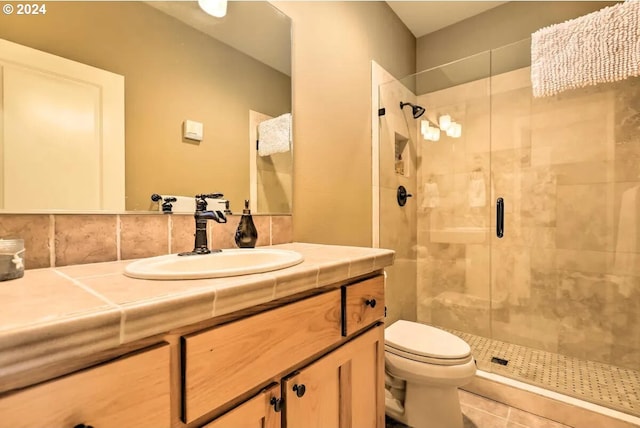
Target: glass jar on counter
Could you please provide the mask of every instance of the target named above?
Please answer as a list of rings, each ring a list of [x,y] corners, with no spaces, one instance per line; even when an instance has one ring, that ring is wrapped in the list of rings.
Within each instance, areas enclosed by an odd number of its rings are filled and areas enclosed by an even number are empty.
[[[0,239],[0,281],[4,281],[23,277],[24,273],[24,258],[25,254],[24,241],[23,239]]]

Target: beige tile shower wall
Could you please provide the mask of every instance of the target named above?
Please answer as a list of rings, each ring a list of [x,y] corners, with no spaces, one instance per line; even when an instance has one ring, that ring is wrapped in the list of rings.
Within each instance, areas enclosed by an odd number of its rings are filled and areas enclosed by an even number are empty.
[[[490,178],[491,207],[498,196],[505,198],[505,238],[497,239],[493,230],[495,222],[491,221],[487,239],[480,243],[460,242],[452,234],[447,242],[433,243],[433,233],[440,223],[426,218],[439,209],[448,209],[443,219],[461,219],[460,226],[472,226],[475,220],[460,194],[467,194],[463,181],[455,178],[465,170],[439,176],[441,206],[419,217],[418,246],[428,255],[419,267],[418,291],[419,319],[452,328],[487,336],[490,312],[494,339],[580,358],[640,370],[640,185],[640,107],[640,79],[630,79],[622,82],[567,92],[551,98],[532,99],[527,68],[492,77],[491,114],[483,119],[491,125]],[[477,155],[486,158],[489,153],[478,153],[462,145],[458,154],[432,153],[435,164],[423,155],[424,172],[449,163],[469,170],[469,159]],[[450,88],[453,100],[461,87]],[[484,303],[484,312],[478,302],[479,297]]]
[[[193,250],[194,243],[194,219],[192,215],[132,214],[63,215],[43,214],[0,214],[0,239],[21,238],[25,241],[25,264],[27,269],[32,269],[141,258]],[[258,233],[257,247],[292,242],[292,217],[288,215],[269,216],[257,215],[253,217]],[[241,216],[231,215],[226,224],[208,223],[208,240],[210,248],[236,248],[234,234]]]
[[[379,86],[380,107],[385,107],[385,115],[379,118],[379,174],[380,219],[379,242],[380,247],[396,250],[395,263],[386,269],[388,276],[386,291],[386,298],[388,309],[387,322],[391,323],[399,319],[416,320],[416,245],[417,241],[416,204],[417,149],[420,143],[418,129],[420,121],[413,118],[411,108],[406,107],[401,111],[400,102],[416,103],[416,97],[409,89],[396,80]],[[403,207],[399,206],[397,199],[397,190],[400,185],[404,186],[412,196]],[[401,165],[402,172],[395,168]]]

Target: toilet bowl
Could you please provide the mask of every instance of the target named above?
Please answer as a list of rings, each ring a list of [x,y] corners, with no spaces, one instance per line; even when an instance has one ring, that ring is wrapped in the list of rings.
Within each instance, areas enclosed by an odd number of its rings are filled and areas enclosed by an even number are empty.
[[[465,341],[452,334],[437,328],[414,322],[400,320],[385,329],[385,362],[386,412],[388,416],[414,428],[463,428],[463,420],[458,397],[458,388],[470,382],[475,374],[476,366],[470,347]]]

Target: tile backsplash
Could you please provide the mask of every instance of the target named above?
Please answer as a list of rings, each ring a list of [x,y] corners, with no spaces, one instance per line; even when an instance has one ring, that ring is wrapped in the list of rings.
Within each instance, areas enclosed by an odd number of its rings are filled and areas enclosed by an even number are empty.
[[[193,250],[195,225],[193,215],[189,214],[164,215],[160,214],[132,214],[0,214],[0,238],[23,238],[25,242],[25,264],[27,269],[32,269],[132,259]],[[292,242],[292,217],[288,215],[254,215],[253,217],[259,236],[256,246],[264,246]],[[235,248],[234,234],[240,219],[240,215],[230,215],[226,224],[208,222],[208,240],[210,248]]]

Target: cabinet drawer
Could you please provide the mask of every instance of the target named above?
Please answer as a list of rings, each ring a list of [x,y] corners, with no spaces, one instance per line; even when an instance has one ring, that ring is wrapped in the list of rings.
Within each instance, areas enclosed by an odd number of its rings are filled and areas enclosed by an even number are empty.
[[[120,427],[142,427],[157,428],[170,426],[170,399],[169,384],[170,362],[169,346],[163,346],[158,348],[98,366],[10,394],[0,399],[0,425],[14,428],[29,427],[71,428],[79,424],[85,424],[101,428]]]
[[[342,299],[342,315],[343,319],[342,328],[342,332],[343,336],[348,336],[361,329],[384,317],[384,277],[381,275],[376,277],[354,284],[341,287]]]
[[[183,420],[190,422],[278,375],[289,368],[327,348],[341,339],[340,289],[332,291],[199,333],[183,337],[184,384],[183,389]]]

